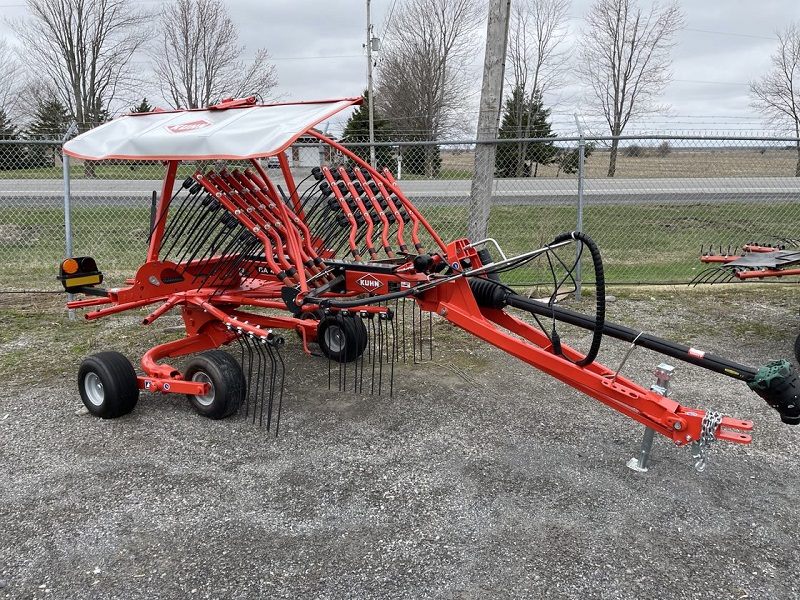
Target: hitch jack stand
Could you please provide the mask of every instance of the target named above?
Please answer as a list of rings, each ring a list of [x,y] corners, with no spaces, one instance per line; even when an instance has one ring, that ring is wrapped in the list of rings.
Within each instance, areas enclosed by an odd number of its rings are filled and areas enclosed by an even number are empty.
[[[647,463],[648,464],[655,431],[649,427],[645,427],[645,431],[640,448],[639,456],[631,458],[627,463],[627,466],[634,471],[644,473],[648,471]],[[649,388],[654,392],[658,394],[666,397],[668,391],[670,379],[674,372],[675,368],[665,363],[660,363],[655,370],[656,383]]]

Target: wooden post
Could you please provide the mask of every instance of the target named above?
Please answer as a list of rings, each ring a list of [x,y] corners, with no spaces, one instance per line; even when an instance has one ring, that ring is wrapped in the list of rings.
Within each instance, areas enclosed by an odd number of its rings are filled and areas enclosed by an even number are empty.
[[[481,143],[497,139],[501,106],[511,0],[490,0],[483,78],[479,113],[473,177],[472,181],[467,232],[468,239],[475,241],[487,238],[496,148],[495,143]]]

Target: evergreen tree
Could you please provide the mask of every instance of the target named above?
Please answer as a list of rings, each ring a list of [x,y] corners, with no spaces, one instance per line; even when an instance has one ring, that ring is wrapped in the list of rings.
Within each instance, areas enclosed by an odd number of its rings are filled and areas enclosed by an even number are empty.
[[[549,120],[550,110],[543,107],[541,95],[536,91],[527,96],[523,88],[516,86],[505,103],[504,113],[498,136],[501,139],[520,139],[539,138],[539,142],[520,141],[498,144],[495,162],[496,176],[501,177],[523,177],[536,176],[539,165],[551,164],[556,158],[558,150],[551,141],[545,139],[554,137]]]
[[[439,177],[442,162],[440,148],[437,144],[414,146],[405,146],[401,148],[402,156],[403,172],[408,174],[431,177]]]
[[[23,146],[16,144],[4,144],[3,141],[15,141],[20,139],[19,130],[11,121],[3,109],[0,109],[0,170],[14,170],[24,168],[24,155]]]
[[[26,138],[34,140],[61,140],[66,133],[72,120],[67,108],[56,99],[39,102],[36,109],[33,122],[26,131]],[[33,167],[51,167],[56,165],[56,158],[60,153],[60,148],[53,146],[37,145],[28,146],[28,166]]]
[[[66,133],[72,120],[68,110],[60,101],[54,99],[42,102],[37,106],[32,123],[27,130],[27,137],[31,139],[62,139]]]
[[[342,144],[369,142],[369,106],[367,98],[367,92],[365,91],[362,104],[356,109],[348,120],[341,139]],[[396,168],[396,161],[391,147],[385,146],[375,146],[376,167],[379,171],[386,166],[395,174]],[[373,116],[373,126],[374,138],[376,142],[385,142],[391,140],[392,134],[388,122],[376,113]],[[370,147],[360,145],[349,148],[357,156],[369,164],[370,160]]]
[[[146,113],[151,112],[155,109],[149,103],[146,97],[144,97],[139,105],[130,108],[130,113]]]
[[[572,174],[577,172],[579,167],[579,148],[560,148],[554,158],[554,163],[558,165],[557,177],[562,171],[567,174]],[[584,147],[584,160],[587,160],[594,150],[594,143],[586,143]]]

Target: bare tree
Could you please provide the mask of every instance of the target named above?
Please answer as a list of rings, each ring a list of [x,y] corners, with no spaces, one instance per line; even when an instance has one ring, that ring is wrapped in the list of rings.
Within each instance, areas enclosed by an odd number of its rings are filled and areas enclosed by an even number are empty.
[[[509,89],[519,97],[530,101],[512,103],[511,121],[518,127],[514,137],[530,138],[534,124],[541,121],[538,116],[531,113],[532,109],[544,104],[533,99],[543,100],[547,92],[563,83],[568,57],[564,43],[567,36],[566,22],[569,17],[570,0],[522,0],[514,5],[511,15],[507,61]],[[525,158],[528,154],[528,142],[517,142],[515,171],[517,177],[522,176],[525,169]]]
[[[507,78],[511,88],[519,88],[527,95],[536,92],[543,96],[553,88],[563,82],[568,57],[564,44],[567,37],[566,23],[569,17],[570,0],[523,0],[514,4],[511,16],[507,63],[509,72]]]
[[[46,82],[74,117],[83,131],[105,121],[112,101],[135,82],[131,58],[146,40],[144,14],[131,8],[132,4],[124,0],[27,0],[31,17],[15,24],[16,31],[24,46],[22,52],[29,71]]]
[[[475,31],[481,17],[481,6],[476,0],[407,0],[398,10],[396,17],[387,29],[376,87],[376,104],[394,129],[408,139],[435,141],[465,122],[461,115],[469,96],[470,87],[474,80],[469,66],[477,50]],[[426,146],[424,162],[427,174],[434,170],[435,146]]]
[[[245,47],[238,45],[238,32],[222,0],[177,0],[165,7],[161,21],[161,31],[158,44],[151,53],[154,69],[161,82],[163,95],[174,107],[189,108],[204,107],[228,97],[237,97],[256,94],[265,98],[277,84],[276,68],[268,62],[270,57],[265,49],[258,50],[253,61],[241,60]]]
[[[594,102],[605,118],[612,136],[620,136],[631,118],[659,110],[654,100],[662,93],[670,78],[671,51],[673,35],[683,26],[683,15],[676,0],[664,8],[655,3],[649,11],[645,11],[633,0],[597,0],[586,17],[587,27],[582,33],[578,55],[578,70],[585,84],[592,90]],[[619,140],[613,139],[607,176],[614,177]]]
[[[3,111],[7,116],[15,113],[19,103],[20,83],[23,73],[22,63],[17,60],[5,39],[0,39],[0,111]]]
[[[790,128],[798,139],[796,146],[798,158],[796,165],[795,176],[800,178],[800,24],[793,22],[777,33],[779,42],[777,51],[772,56],[772,67],[762,78],[750,84],[750,92],[753,106],[768,117],[773,125],[783,129]]]

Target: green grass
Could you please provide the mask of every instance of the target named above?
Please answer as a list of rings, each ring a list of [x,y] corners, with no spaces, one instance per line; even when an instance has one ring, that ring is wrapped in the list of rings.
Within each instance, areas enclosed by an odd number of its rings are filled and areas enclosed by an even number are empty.
[[[94,164],[92,169],[87,170],[86,166],[82,164],[71,164],[69,177],[73,180],[81,179],[116,180],[162,180],[166,169],[159,162],[151,163],[141,161],[137,163],[129,162],[122,164],[110,164],[104,163]],[[0,180],[7,179],[50,179],[61,180],[63,176],[62,166],[54,167],[34,168],[9,171],[0,171]],[[197,164],[183,164],[178,167],[177,178],[182,179],[194,173],[197,169]]]
[[[584,230],[599,245],[604,263],[607,282],[615,284],[646,283],[686,283],[705,268],[700,261],[700,245],[737,245],[760,238],[768,241],[779,235],[792,235],[800,218],[800,203],[785,202],[766,205],[729,204],[681,205],[587,205],[584,214]],[[61,208],[10,209],[0,208],[0,289],[58,290],[60,286],[55,279],[58,265],[64,254],[64,224]],[[149,212],[147,208],[75,208],[73,209],[74,255],[94,255],[105,274],[107,285],[119,285],[143,263],[146,255]],[[575,229],[576,213],[575,207],[555,206],[515,206],[493,206],[488,234],[498,240],[506,255],[513,256],[542,246],[559,233]],[[468,210],[464,207],[428,207],[422,212],[446,243],[465,235]],[[549,270],[543,265],[530,264],[507,275],[506,282],[518,284],[549,280]],[[592,280],[590,264],[586,262],[583,269],[587,279]],[[434,245],[428,240],[425,245],[428,250]]]
[[[687,282],[707,267],[700,262],[701,246],[736,246],[755,239],[772,242],[776,236],[795,235],[796,222],[800,222],[800,203],[755,204],[609,205],[587,206],[584,210],[583,231],[599,245],[604,264],[607,281],[615,284],[646,283],[658,284]],[[489,235],[498,240],[507,256],[516,255],[536,248],[550,241],[559,233],[575,229],[577,214],[575,207],[555,206],[493,206],[490,217]],[[427,208],[424,213],[433,226],[446,241],[463,236],[466,229],[467,208]],[[507,280],[515,284],[541,280],[534,266],[511,273]],[[547,271],[541,270],[546,280]]]
[[[0,289],[55,290],[62,289],[56,278],[59,264],[65,255],[65,234],[63,210],[54,208],[16,209],[0,209]],[[76,208],[72,210],[73,247],[75,256],[90,255],[96,257],[109,285],[121,285],[144,261],[147,251],[147,237],[149,225],[149,209],[145,208]]]

